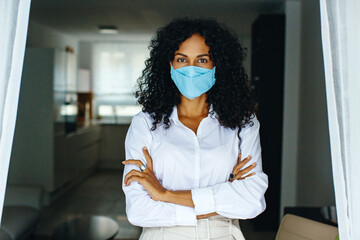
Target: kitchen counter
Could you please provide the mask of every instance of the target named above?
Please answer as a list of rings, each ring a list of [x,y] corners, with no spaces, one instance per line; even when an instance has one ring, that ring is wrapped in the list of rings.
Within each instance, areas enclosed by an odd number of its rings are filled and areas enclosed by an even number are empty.
[[[78,124],[77,126],[77,130],[66,134],[69,137],[75,135],[82,134],[93,130],[102,126],[103,125],[130,125],[132,118],[133,117],[119,117],[116,119],[99,119],[101,120],[94,119],[84,124]],[[54,125],[54,130],[55,136],[64,135],[65,133],[65,123],[61,122],[55,122]]]

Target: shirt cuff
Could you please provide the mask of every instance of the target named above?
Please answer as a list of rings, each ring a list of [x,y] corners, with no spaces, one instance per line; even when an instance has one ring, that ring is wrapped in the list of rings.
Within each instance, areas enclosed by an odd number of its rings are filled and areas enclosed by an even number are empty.
[[[215,212],[215,203],[213,194],[212,187],[207,187],[205,188],[199,188],[191,189],[192,197],[195,207],[195,214],[197,215],[201,215],[210,213]]]
[[[197,225],[197,219],[193,208],[176,204],[175,203],[176,209],[176,225],[195,226]]]

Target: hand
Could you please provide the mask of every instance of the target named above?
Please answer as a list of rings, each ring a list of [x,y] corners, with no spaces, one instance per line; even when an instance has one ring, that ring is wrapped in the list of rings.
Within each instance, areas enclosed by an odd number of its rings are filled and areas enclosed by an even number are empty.
[[[251,170],[255,167],[256,167],[256,162],[245,168],[246,169],[241,169],[246,163],[250,161],[251,157],[250,154],[248,157],[241,161],[241,153],[239,153],[238,158],[238,162],[236,166],[234,167],[232,172],[235,176],[235,178],[230,180],[229,178],[230,183],[231,182],[238,179],[242,180],[248,177],[255,175],[255,172],[249,174],[243,177],[242,176],[249,172]]]
[[[218,215],[218,213],[214,212],[211,213],[202,215],[197,215],[197,217],[196,215],[197,219],[201,219],[206,218],[213,216]]]
[[[147,166],[145,170],[141,172],[137,170],[133,169],[125,176],[124,183],[128,187],[132,181],[136,181],[140,183],[145,189],[153,200],[158,201],[162,201],[162,199],[167,190],[160,184],[157,178],[154,173],[153,168],[152,159],[149,154],[147,149],[144,146],[143,151],[147,162]],[[143,165],[142,161],[133,159],[128,160],[121,162],[125,165],[130,164],[134,164],[138,166],[139,168]]]

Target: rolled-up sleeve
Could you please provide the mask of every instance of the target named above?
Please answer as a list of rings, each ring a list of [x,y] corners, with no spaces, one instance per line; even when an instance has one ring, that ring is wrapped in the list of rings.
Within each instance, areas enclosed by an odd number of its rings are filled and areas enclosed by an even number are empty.
[[[244,219],[254,218],[265,210],[266,204],[264,195],[268,186],[268,177],[262,170],[261,150],[259,132],[260,124],[255,115],[252,121],[253,125],[249,124],[244,128],[242,130],[240,134],[241,138],[241,143],[240,147],[242,156],[243,159],[249,155],[252,156],[251,160],[243,167],[246,167],[255,162],[257,163],[257,166],[248,173],[256,172],[256,174],[243,180],[236,180],[232,182],[226,182],[203,188],[197,188],[191,189],[192,197],[195,207],[195,214],[198,215],[207,214],[212,212],[216,212],[221,215],[229,218]]]
[[[170,226],[180,225],[195,226],[197,221],[194,208],[166,202],[153,200],[141,184],[135,181],[132,181],[129,186],[125,186],[124,181],[125,176],[133,169],[140,170],[136,165],[130,164],[124,167],[122,183],[122,188],[125,194],[126,200],[126,214],[128,219],[131,224],[143,227]],[[146,146],[151,154],[153,138],[149,124],[145,118],[145,113],[141,112],[133,117],[131,124],[126,136],[125,143],[126,159],[139,159],[146,165],[146,160],[141,149]]]

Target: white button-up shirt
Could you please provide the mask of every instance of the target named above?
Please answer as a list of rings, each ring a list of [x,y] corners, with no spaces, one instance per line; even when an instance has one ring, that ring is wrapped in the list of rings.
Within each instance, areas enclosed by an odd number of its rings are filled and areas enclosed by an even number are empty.
[[[140,170],[135,164],[125,165],[124,170],[122,187],[126,197],[126,213],[129,221],[134,225],[145,227],[185,225],[194,227],[197,223],[196,216],[213,212],[229,218],[240,219],[254,218],[265,210],[266,206],[264,194],[268,186],[268,176],[262,171],[261,150],[259,132],[260,125],[256,117],[252,119],[253,125],[248,124],[240,133],[241,139],[240,150],[237,129],[232,130],[221,126],[215,117],[216,113],[212,116],[210,114],[200,122],[196,134],[178,120],[177,107],[175,106],[170,117],[171,125],[169,129],[164,129],[163,124],[158,125],[155,131],[150,131],[153,120],[148,113],[141,112],[134,116],[126,136],[125,144],[126,154],[126,159],[139,159],[146,165],[146,160],[141,149],[146,146],[153,161],[153,167],[155,175],[164,188],[171,190],[191,190],[192,196],[195,208],[171,203],[153,200],[142,186],[136,181],[131,182],[129,186],[124,186],[124,176],[133,169]],[[256,174],[243,180],[236,180],[229,183],[229,176],[237,162],[240,151],[243,159],[249,155],[253,158],[244,166],[246,167],[255,162],[258,165],[247,174],[256,171]]]

